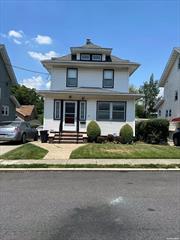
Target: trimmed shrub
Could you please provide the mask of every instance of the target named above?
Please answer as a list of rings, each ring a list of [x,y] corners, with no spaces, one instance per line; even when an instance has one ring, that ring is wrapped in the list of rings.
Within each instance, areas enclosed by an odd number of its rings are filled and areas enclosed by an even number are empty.
[[[100,144],[105,143],[106,139],[106,138],[102,136],[98,136],[96,142],[98,143],[102,143]]]
[[[136,123],[136,138],[137,140],[141,140],[147,143],[156,144],[162,143],[166,143],[167,142],[167,138],[169,134],[169,124],[168,120],[164,119],[150,119],[152,120],[143,121]]]
[[[129,143],[128,144],[132,143],[133,137],[133,131],[132,127],[128,124],[127,124],[123,126],[120,131],[121,143],[125,144]]]
[[[107,139],[108,142],[113,142],[115,137],[111,134],[108,134]]]
[[[95,121],[91,121],[88,125],[87,128],[87,132],[88,140],[89,142],[93,142],[97,140],[97,137],[101,135],[101,130],[99,126]]]

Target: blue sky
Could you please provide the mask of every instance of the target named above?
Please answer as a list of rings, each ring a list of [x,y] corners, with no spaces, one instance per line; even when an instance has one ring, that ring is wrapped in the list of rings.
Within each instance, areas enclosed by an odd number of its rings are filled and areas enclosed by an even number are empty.
[[[144,81],[149,79],[151,73],[154,73],[155,79],[159,79],[161,75],[173,47],[180,46],[180,0],[169,0],[160,1],[156,0],[122,1],[115,0],[109,1],[101,0],[103,1],[75,1],[50,1],[30,0],[32,1],[14,0],[0,0],[0,42],[6,45],[12,64],[15,65],[38,71],[47,72],[38,60],[51,56],[60,56],[69,53],[69,46],[78,46],[84,44],[86,38],[91,38],[93,43],[106,47],[112,47],[114,55],[140,63],[141,67],[130,77],[130,82],[137,86],[142,85]],[[14,69],[19,83],[23,83],[27,85],[43,89],[48,86],[48,80],[47,76]]]

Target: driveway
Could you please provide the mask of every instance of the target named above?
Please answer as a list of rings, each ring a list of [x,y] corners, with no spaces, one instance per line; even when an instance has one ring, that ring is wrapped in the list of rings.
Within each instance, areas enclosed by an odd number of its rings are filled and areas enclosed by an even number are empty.
[[[67,240],[161,240],[180,239],[180,176],[179,172],[91,172],[31,172],[27,171],[21,172],[0,172],[0,239],[6,240]]]
[[[20,144],[16,143],[4,142],[0,142],[0,155],[1,155],[16,148],[20,146]]]

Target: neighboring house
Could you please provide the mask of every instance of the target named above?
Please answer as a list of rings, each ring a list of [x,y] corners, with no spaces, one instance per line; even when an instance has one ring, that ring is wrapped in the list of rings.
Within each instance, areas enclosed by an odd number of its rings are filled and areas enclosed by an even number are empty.
[[[47,69],[51,76],[51,83],[50,90],[43,90],[38,92],[44,97],[44,129],[51,131],[69,131],[86,133],[88,124],[91,120],[95,120],[100,126],[102,135],[106,135],[110,134],[119,135],[120,128],[127,123],[132,126],[135,135],[135,100],[143,96],[142,95],[129,93],[129,78],[140,65],[137,63],[121,59],[112,55],[112,48],[105,48],[95,45],[88,38],[85,45],[78,47],[70,47],[71,53],[65,56],[42,61],[43,66]]]
[[[156,107],[158,112],[158,117],[165,118],[169,120],[170,122],[170,131],[174,131],[176,128],[180,127],[180,48],[174,48],[167,63],[162,75],[160,79],[159,86],[164,88],[164,95],[158,102]]]
[[[9,58],[5,47],[4,45],[0,44],[0,122],[3,121],[8,121],[15,120],[16,114],[16,107],[20,106],[19,105],[18,101],[16,99],[12,94],[11,91],[11,87],[13,84],[17,84],[17,81]]]
[[[18,108],[16,108],[16,114],[19,119],[26,121],[30,121],[36,119],[37,119],[37,111],[35,106],[33,105],[22,105]]]

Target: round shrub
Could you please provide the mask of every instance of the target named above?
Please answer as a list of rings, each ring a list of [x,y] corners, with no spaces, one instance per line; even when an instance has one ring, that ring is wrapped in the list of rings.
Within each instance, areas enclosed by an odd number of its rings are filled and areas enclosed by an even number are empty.
[[[97,140],[97,137],[101,135],[101,130],[99,126],[95,121],[91,121],[88,125],[87,128],[87,132],[88,140],[89,142],[93,142]]]
[[[128,124],[127,124],[123,126],[120,131],[121,143],[125,144],[130,143],[132,142],[133,138],[133,131],[132,127]]]

